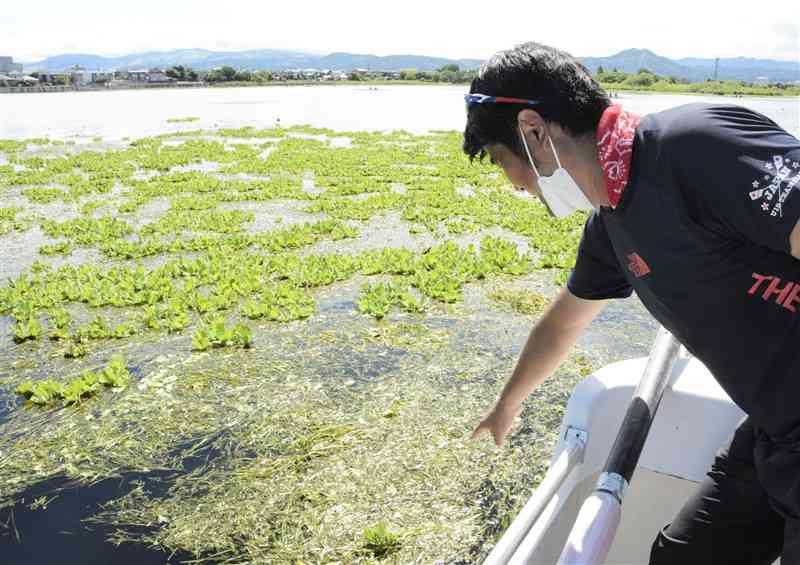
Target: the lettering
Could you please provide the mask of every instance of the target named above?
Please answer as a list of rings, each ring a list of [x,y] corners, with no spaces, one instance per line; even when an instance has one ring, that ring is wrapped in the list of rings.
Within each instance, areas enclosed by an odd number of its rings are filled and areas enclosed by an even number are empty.
[[[777,288],[781,281],[780,277],[773,277],[767,288],[762,295],[762,300],[769,300],[771,296],[778,295],[776,302],[781,305],[796,284],[792,282],[788,282],[782,289]]]
[[[752,273],[752,277],[757,280],[753,285],[748,292],[748,294],[753,295],[758,289],[762,282],[773,279],[775,277],[762,275],[756,273]]]
[[[792,312],[797,312],[796,304],[800,304],[800,282],[788,281],[781,287],[782,278],[776,276],[764,275],[755,272],[751,275],[754,282],[748,290],[748,295],[754,295],[759,292],[763,301],[770,301],[774,298],[775,303]]]
[[[794,303],[800,302],[800,284],[795,284],[792,290],[782,303],[782,306],[792,312],[796,312],[796,308],[794,307]]]

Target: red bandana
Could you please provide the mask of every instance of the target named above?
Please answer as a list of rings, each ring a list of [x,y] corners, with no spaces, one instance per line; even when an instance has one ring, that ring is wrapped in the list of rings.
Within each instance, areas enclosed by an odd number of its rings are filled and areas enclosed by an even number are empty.
[[[620,200],[628,181],[632,156],[635,130],[640,120],[639,116],[624,110],[618,105],[611,105],[604,112],[599,122],[596,135],[599,160],[603,171],[607,192],[612,208],[616,206]]]

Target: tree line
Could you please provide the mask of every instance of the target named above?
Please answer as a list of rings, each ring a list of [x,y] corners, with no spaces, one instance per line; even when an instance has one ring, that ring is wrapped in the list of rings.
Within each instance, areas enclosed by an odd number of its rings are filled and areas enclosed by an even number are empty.
[[[759,84],[745,81],[708,79],[703,82],[692,82],[686,79],[674,76],[665,76],[659,75],[645,68],[641,68],[635,73],[627,73],[614,68],[609,71],[599,66],[595,75],[595,79],[608,90],[633,90],[667,92],[679,92],[726,95],[800,95],[800,86],[782,83],[768,84]]]
[[[607,90],[624,90],[712,94],[736,96],[741,95],[800,95],[800,86],[788,84],[759,84],[745,81],[723,80],[709,80],[702,82],[693,82],[677,76],[662,76],[646,68],[641,68],[635,73],[630,73],[614,68],[607,70],[600,66],[595,73],[595,78]],[[279,80],[313,80],[313,77],[304,77],[293,71],[239,70],[227,65],[210,71],[199,71],[177,64],[166,71],[166,75],[180,81],[203,81],[213,83],[236,82],[263,83]],[[425,71],[414,69],[406,69],[399,71],[394,78],[406,81],[416,81],[434,83],[468,84],[477,74],[477,69],[462,69],[456,64],[448,64],[432,71]],[[382,80],[388,78],[383,71],[361,71],[351,70],[346,73],[347,80],[354,81]]]
[[[208,71],[197,71],[182,65],[177,65],[166,70],[165,74],[169,77],[179,81],[201,81],[214,83],[221,82],[252,82],[259,83],[297,78],[297,73],[292,71],[240,70],[230,66],[226,66]],[[476,75],[477,70],[463,70],[456,64],[447,64],[434,71],[423,71],[415,69],[406,69],[399,71],[399,79],[409,81],[460,83],[469,83]],[[372,80],[384,78],[386,73],[382,71],[361,71],[351,70],[346,73],[347,80],[357,81]]]

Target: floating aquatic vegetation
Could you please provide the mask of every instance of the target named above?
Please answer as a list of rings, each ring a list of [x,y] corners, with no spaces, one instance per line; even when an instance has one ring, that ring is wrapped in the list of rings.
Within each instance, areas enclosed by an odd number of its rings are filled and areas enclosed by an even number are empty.
[[[17,217],[21,209],[17,207],[8,207],[4,208],[0,208],[0,236],[1,236],[12,231],[24,231],[28,226],[28,222],[22,220]]]
[[[50,406],[60,402],[65,406],[75,405],[90,397],[95,395],[105,387],[117,389],[124,388],[128,384],[130,377],[124,357],[120,355],[114,355],[108,365],[99,372],[85,371],[78,376],[66,382],[50,379],[36,382],[28,381],[22,383],[14,390],[17,394],[25,397],[29,403],[41,406]]]
[[[224,318],[220,316],[211,319],[200,329],[192,336],[192,350],[197,351],[204,351],[210,348],[230,347],[249,348],[252,342],[252,330],[247,326],[243,324],[235,324],[228,327]]]
[[[397,248],[384,248],[384,249],[364,251],[359,257],[359,266],[362,273],[366,275],[386,274],[403,275],[410,275],[416,272],[418,260],[418,255],[413,251],[409,249]]]
[[[53,202],[57,200],[63,200],[67,196],[66,192],[58,188],[36,187],[23,189],[22,193],[27,199],[33,202],[45,204]]]
[[[219,194],[210,194],[208,195],[202,195],[198,196],[194,195],[179,196],[172,199],[171,202],[171,208],[174,210],[206,210],[216,208],[221,201]]]
[[[181,118],[171,118],[167,119],[167,123],[187,123],[199,121],[201,119],[198,117],[185,117]]]
[[[27,140],[19,141],[7,139],[0,139],[0,151],[7,153],[13,153],[25,150],[27,148],[28,142]]]
[[[316,300],[306,290],[292,284],[280,284],[275,287],[262,290],[257,299],[247,302],[242,309],[242,314],[251,319],[258,319],[263,318],[270,321],[287,322],[308,318],[314,313]]]
[[[319,199],[306,207],[305,211],[309,213],[325,213],[331,217],[346,220],[366,220],[377,214],[396,209],[403,200],[403,195],[392,193],[373,195],[363,200],[353,200],[345,198],[326,197]]]
[[[43,330],[41,324],[35,317],[31,316],[26,319],[18,319],[13,328],[14,341],[19,342],[23,342],[29,340],[37,340],[41,335]]]
[[[365,337],[366,341],[373,345],[380,345],[406,349],[412,351],[418,351],[431,352],[440,350],[446,346],[450,337],[446,331],[432,329],[420,323],[403,321],[390,324],[383,323],[379,324]]]
[[[508,306],[514,311],[523,314],[531,315],[540,313],[547,305],[550,300],[538,292],[526,290],[498,289],[490,292],[489,297],[492,301]]]
[[[85,340],[75,339],[70,339],[64,351],[64,357],[70,359],[74,359],[82,357],[88,354],[89,350]]]
[[[156,234],[161,235],[185,231],[200,232],[232,233],[241,231],[244,223],[252,221],[254,217],[254,213],[237,210],[226,211],[210,210],[170,210],[155,222],[144,226],[139,233],[146,237]]]
[[[363,287],[357,303],[360,312],[373,316],[377,319],[384,318],[395,305],[405,312],[419,313],[423,311],[423,307],[418,298],[410,292],[408,286],[394,282],[368,284]]]
[[[72,250],[72,246],[66,241],[62,241],[54,244],[47,244],[40,246],[39,253],[43,255],[67,255],[71,254]]]
[[[125,222],[116,218],[108,217],[98,219],[81,217],[62,222],[46,219],[42,221],[40,225],[46,236],[54,238],[61,237],[74,241],[77,245],[96,245],[105,241],[118,238],[132,233],[133,229]]]
[[[0,360],[7,391],[18,387],[42,406],[83,402],[84,410],[56,412],[57,425],[36,420],[36,411],[13,409],[0,432],[0,506],[10,503],[23,486],[61,474],[85,482],[154,467],[174,470],[177,479],[163,498],[138,489],[107,506],[97,518],[118,526],[118,541],[134,540],[192,552],[200,562],[313,562],[322,558],[340,563],[477,561],[535,483],[545,464],[566,396],[563,383],[544,386],[505,451],[463,439],[495,396],[515,350],[511,335],[525,336],[518,317],[487,309],[473,296],[501,281],[545,268],[560,276],[571,264],[583,219],[552,220],[535,200],[515,197],[499,171],[485,163],[471,164],[462,156],[459,133],[341,132],[305,127],[181,131],[133,141],[126,147],[26,153],[27,143],[0,144],[10,165],[0,166],[0,185],[37,203],[59,201],[76,219],[48,217],[40,222],[51,253],[86,246],[67,261],[46,256],[0,286],[0,316],[10,317],[10,359]],[[75,369],[110,349],[124,349],[138,370],[136,386],[86,402],[110,385]],[[0,208],[0,233],[18,229],[20,209]],[[570,384],[593,365],[576,357],[562,371]],[[208,446],[215,455],[189,473],[181,463]],[[370,230],[391,212],[383,244],[376,243]],[[60,371],[77,376],[67,380],[23,380]],[[525,297],[502,295],[511,308],[527,308]],[[148,535],[130,524],[158,524]],[[262,221],[283,226],[256,232]],[[501,317],[511,334],[494,330]],[[309,224],[304,212],[320,215]]]
[[[382,559],[397,551],[400,547],[401,543],[398,535],[390,531],[385,522],[379,522],[371,526],[365,528],[363,534],[365,543],[364,546],[375,558]]]

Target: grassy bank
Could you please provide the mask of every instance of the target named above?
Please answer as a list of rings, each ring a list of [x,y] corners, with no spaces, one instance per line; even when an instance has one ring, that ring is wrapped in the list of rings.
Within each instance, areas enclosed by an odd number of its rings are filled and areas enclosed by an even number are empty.
[[[800,96],[800,86],[792,86],[778,87],[773,85],[763,86],[749,86],[731,81],[711,81],[707,82],[683,84],[674,84],[666,82],[660,82],[650,85],[635,85],[616,83],[601,83],[602,87],[609,92],[639,92],[669,94],[685,94],[714,95],[740,97],[744,96],[793,97]]]
[[[641,92],[671,94],[698,94],[732,96],[755,96],[788,97],[800,96],[800,86],[790,86],[780,87],[772,85],[760,86],[749,86],[733,81],[713,81],[701,83],[675,84],[667,82],[661,82],[646,86],[640,86],[617,83],[601,83],[602,87],[609,92],[623,91],[628,92]],[[366,80],[364,81],[331,81],[327,82],[313,81],[280,81],[260,83],[255,86],[281,86],[301,85],[305,86],[320,85],[378,86],[401,85],[454,86],[454,84],[442,82],[434,83],[427,81],[401,80]],[[235,86],[254,86],[250,82],[231,82],[229,83],[216,83],[214,87]],[[461,83],[465,89],[469,88],[469,83]]]

